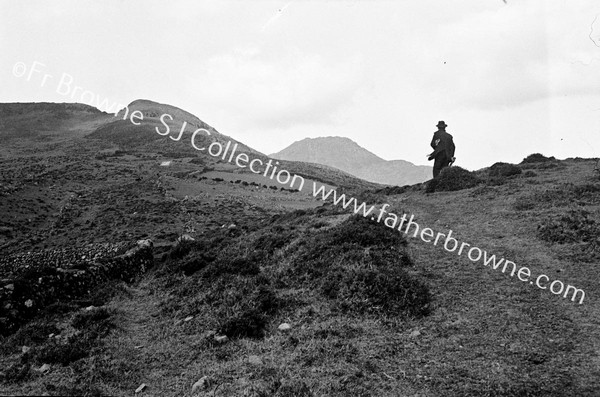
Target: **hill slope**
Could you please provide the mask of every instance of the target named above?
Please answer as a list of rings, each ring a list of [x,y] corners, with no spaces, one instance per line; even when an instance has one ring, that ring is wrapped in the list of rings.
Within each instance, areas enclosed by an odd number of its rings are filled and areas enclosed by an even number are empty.
[[[190,228],[219,227],[225,223],[235,223],[232,208],[243,202],[248,211],[258,213],[262,210],[281,211],[286,207],[299,208],[314,206],[310,193],[311,181],[348,189],[371,188],[376,186],[333,168],[315,164],[281,161],[277,167],[306,178],[304,192],[295,194],[283,189],[300,187],[284,185],[235,164],[194,149],[191,144],[191,133],[198,128],[205,128],[211,132],[210,137],[203,134],[195,141],[197,145],[215,143],[238,145],[237,153],[245,153],[266,163],[269,157],[219,132],[196,117],[178,108],[145,100],[138,100],[129,104],[129,117],[137,110],[144,115],[139,125],[134,125],[129,118],[123,120],[124,109],[117,117],[83,104],[27,103],[0,104],[0,220],[0,250],[6,252],[64,246],[78,241],[82,243],[122,240],[134,235],[170,240]],[[166,113],[170,114],[174,120],[167,119],[171,132],[168,136],[160,136],[155,129],[166,130],[159,117]],[[187,197],[202,197],[204,208],[189,201],[174,206],[170,202]],[[179,141],[174,141],[186,121],[187,125]],[[158,231],[155,223],[162,223],[167,219],[171,221]],[[126,229],[135,224],[135,231]],[[141,216],[140,208],[148,212]],[[120,221],[123,227],[116,227]]]
[[[376,218],[385,203],[388,213],[415,215],[409,235],[389,228],[387,222],[352,216],[353,204],[345,210],[299,193],[266,185],[264,177],[227,169],[223,163],[177,151],[188,143],[171,141],[143,151],[143,134],[135,145],[101,129],[115,120],[87,109],[44,109],[9,115],[0,130],[13,134],[0,151],[0,301],[0,395],[132,395],[142,383],[148,395],[315,396],[597,396],[600,389],[600,286],[600,179],[592,159],[545,160],[539,156],[519,165],[498,164],[473,173],[451,166],[431,195],[423,183],[405,188],[373,188],[360,194]],[[482,263],[473,247],[528,267],[532,276],[547,275],[546,290],[526,281],[529,275]],[[152,238],[152,267],[135,261],[128,248],[141,238]],[[306,168],[317,178],[345,180],[348,185],[364,182],[324,168]],[[451,237],[469,244],[462,255],[445,247]],[[17,331],[3,327],[17,313],[28,314]],[[87,288],[89,268],[109,281]],[[583,303],[569,299],[574,287],[586,291]],[[435,244],[427,230],[448,235]],[[413,239],[414,221],[421,227]],[[35,132],[32,123],[46,123]],[[25,117],[20,129],[16,120]],[[39,314],[33,310],[46,304]]]
[[[322,137],[318,138],[306,138],[291,145],[277,153],[271,154],[273,158],[322,164],[337,168],[368,181],[384,184],[401,186],[423,182],[431,178],[431,168],[427,166],[417,166],[407,161],[401,160],[387,161],[366,150],[350,139],[342,137]]]

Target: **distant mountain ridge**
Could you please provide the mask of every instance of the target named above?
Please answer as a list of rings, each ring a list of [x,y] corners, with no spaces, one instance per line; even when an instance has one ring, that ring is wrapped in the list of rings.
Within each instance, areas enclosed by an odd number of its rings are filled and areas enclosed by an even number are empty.
[[[207,129],[211,134],[201,133],[193,140],[197,146],[206,146],[218,141],[224,148],[229,144],[236,147],[236,153],[246,153],[249,157],[261,159],[265,163],[270,160],[266,155],[233,138],[222,133],[191,113],[172,105],[160,103],[145,99],[136,99],[116,114],[104,112],[92,106],[78,103],[0,103],[0,160],[22,156],[25,151],[44,152],[49,147],[64,154],[65,150],[75,147],[85,148],[85,157],[104,158],[108,152],[126,153],[147,158],[159,158],[166,161],[174,159],[195,165],[196,170],[204,172],[225,172],[235,174],[235,180],[257,175],[247,167],[243,168],[222,158],[210,155],[205,151],[196,150],[191,143],[192,132],[199,128]],[[278,168],[314,181],[347,189],[375,189],[381,186],[356,177],[334,167],[318,164],[281,160]],[[143,117],[136,113],[136,123],[131,122],[131,117],[138,110]],[[0,178],[0,197],[2,193],[2,178]],[[168,125],[170,132],[168,136],[164,135]],[[165,114],[172,116],[160,119]]]
[[[317,138],[305,138],[270,156],[277,159],[295,161],[300,161],[321,164],[337,168],[367,181],[384,184],[400,186],[421,183],[431,178],[431,166],[419,166],[404,160],[385,160],[365,149],[349,138],[343,137],[319,137]]]

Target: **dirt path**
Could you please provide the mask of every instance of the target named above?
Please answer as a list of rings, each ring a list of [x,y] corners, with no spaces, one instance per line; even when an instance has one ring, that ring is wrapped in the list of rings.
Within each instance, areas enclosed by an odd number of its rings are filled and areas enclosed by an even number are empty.
[[[144,396],[180,395],[181,390],[191,387],[185,384],[188,380],[181,376],[182,364],[189,361],[194,355],[193,350],[194,342],[181,337],[180,330],[169,317],[161,314],[160,301],[166,297],[151,288],[150,278],[146,278],[137,285],[127,288],[131,296],[114,299],[110,306],[116,310],[116,320],[118,327],[106,340],[106,354],[112,358],[112,367],[117,371],[114,385],[119,387],[111,391],[118,395],[133,395],[134,390],[143,383],[147,385]],[[119,372],[120,367],[127,369]]]

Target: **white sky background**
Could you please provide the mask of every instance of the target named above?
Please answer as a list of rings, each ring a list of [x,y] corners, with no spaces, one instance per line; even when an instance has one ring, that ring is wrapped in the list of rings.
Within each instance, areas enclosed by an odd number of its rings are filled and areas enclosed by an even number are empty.
[[[127,104],[136,99],[147,99],[176,106],[191,112],[220,131],[269,155],[304,137],[345,136],[385,159],[402,159],[424,165],[437,120],[445,120],[457,146],[457,165],[476,170],[498,161],[519,162],[534,151],[558,157],[600,157],[600,15],[598,0],[503,0],[325,1],[62,1],[0,1],[0,102],[80,102],[80,92],[73,99],[56,91],[62,73],[73,75],[73,82],[103,99]],[[13,65],[20,61],[30,66],[34,60],[45,64],[29,79],[13,75]],[[40,83],[45,72],[54,76],[43,88]]]

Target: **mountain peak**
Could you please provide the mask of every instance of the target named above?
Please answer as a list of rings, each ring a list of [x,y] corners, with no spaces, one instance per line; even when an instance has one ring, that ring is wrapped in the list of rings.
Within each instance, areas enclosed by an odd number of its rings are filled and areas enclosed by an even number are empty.
[[[337,136],[329,136],[325,137],[305,138],[294,143],[285,149],[277,153],[271,155],[271,157],[287,160],[292,160],[318,163],[335,167],[343,170],[352,166],[369,164],[386,161],[363,148],[350,138]]]
[[[176,114],[181,114],[186,116],[186,118],[192,118],[197,119],[197,117],[192,114],[172,105],[164,104],[145,99],[136,99],[130,103],[127,107],[130,112],[136,110],[142,111],[144,114],[149,113],[158,113],[159,116],[165,113],[171,114],[173,117],[175,113]],[[148,117],[152,117],[151,115]]]
[[[279,152],[270,155],[270,157],[282,160],[300,161],[320,164],[334,167],[371,182],[395,185],[403,185],[423,182],[429,179],[431,171],[430,167],[424,166],[417,166],[409,162],[402,160],[387,161],[374,154],[361,146],[350,138],[337,136],[306,138],[296,142]]]
[[[160,103],[145,99],[136,99],[126,106],[130,115],[133,111],[141,111],[146,119],[159,118],[164,114],[168,114],[173,118],[173,122],[180,125],[185,121],[191,126],[199,128],[205,128],[213,133],[218,133],[216,129],[206,123],[193,114],[175,106],[167,104]]]
[[[367,149],[361,148],[359,144],[350,138],[346,137],[338,136],[327,136],[325,137],[316,137],[312,138],[308,137],[301,140],[295,143],[301,142],[319,144],[325,144],[342,145],[355,146],[365,150]]]

